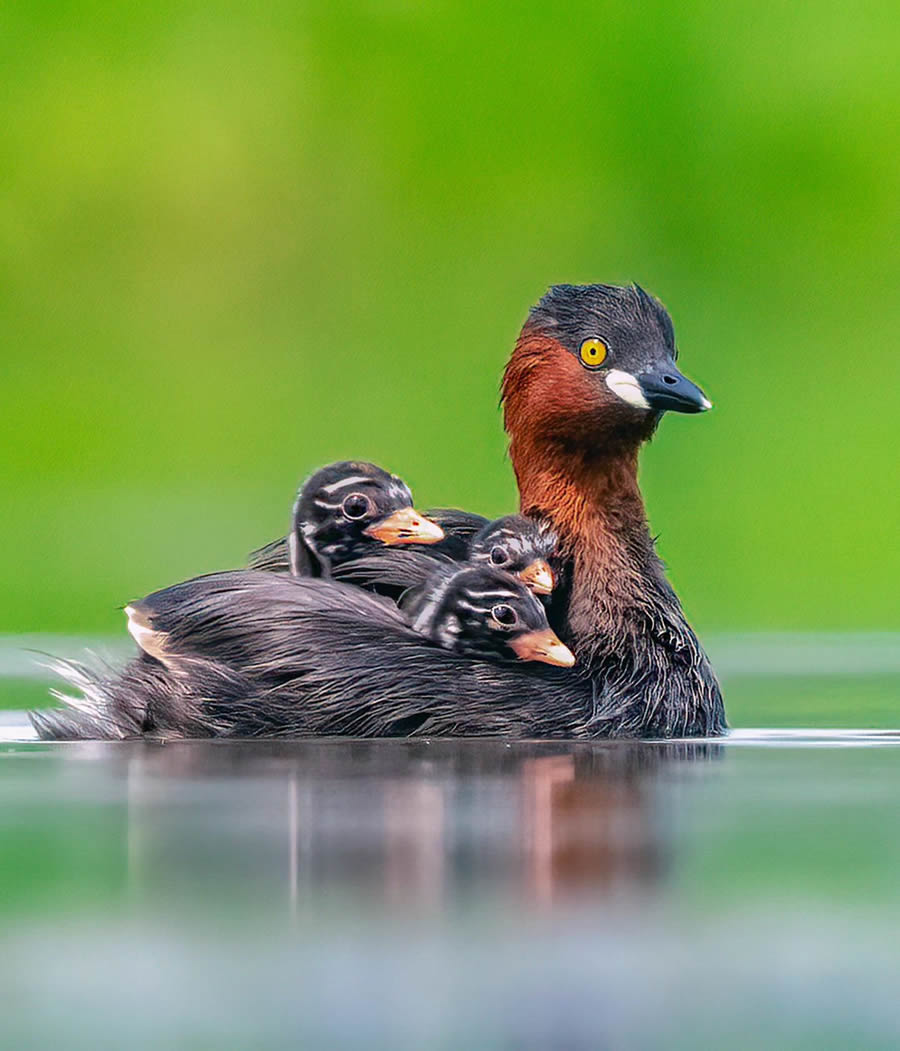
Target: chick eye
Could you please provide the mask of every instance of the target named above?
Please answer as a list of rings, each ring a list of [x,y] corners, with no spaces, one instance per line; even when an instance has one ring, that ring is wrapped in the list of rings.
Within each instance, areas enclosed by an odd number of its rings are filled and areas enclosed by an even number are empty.
[[[490,550],[490,560],[492,564],[499,566],[505,564],[508,560],[507,552],[502,547],[496,546]]]
[[[370,500],[364,495],[359,493],[352,493],[343,500],[342,509],[344,515],[349,519],[354,520],[358,520],[364,517],[370,512],[371,506]]]
[[[582,363],[591,368],[598,367],[603,364],[608,354],[608,348],[606,344],[603,340],[596,338],[591,338],[582,342],[580,349],[580,356]]]
[[[507,628],[513,627],[517,624],[518,618],[516,613],[510,605],[502,604],[498,604],[493,607],[491,611],[491,615],[494,620],[499,626]]]

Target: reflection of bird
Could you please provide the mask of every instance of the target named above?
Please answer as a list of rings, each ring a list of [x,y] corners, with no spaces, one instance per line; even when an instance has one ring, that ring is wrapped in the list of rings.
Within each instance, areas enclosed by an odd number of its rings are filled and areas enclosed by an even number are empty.
[[[185,670],[181,659],[214,658],[242,673],[279,677],[278,668],[295,653],[298,639],[314,649],[330,648],[337,625],[351,646],[354,629],[364,624],[369,638],[381,636],[387,653],[397,639],[419,644],[421,638],[472,660],[512,660],[537,661],[569,668],[575,658],[550,629],[543,606],[520,580],[497,568],[468,566],[439,568],[427,582],[406,595],[400,608],[385,599],[349,585],[249,571],[209,574],[157,592],[128,606],[130,630],[143,651],[176,671]],[[312,637],[316,623],[324,617],[325,631],[317,638]],[[376,666],[379,660],[377,648],[369,655]]]
[[[673,820],[672,782],[709,782],[720,746],[706,742],[657,744],[568,742],[412,741],[402,748],[386,748],[377,742],[269,741],[213,749],[204,745],[128,750],[128,841],[141,847],[129,860],[143,889],[179,886],[203,896],[216,872],[259,895],[277,895],[282,880],[299,903],[349,887],[375,901],[381,894],[405,908],[440,904],[477,887],[482,897],[531,904],[610,900],[617,909],[657,890],[665,875],[678,822]],[[216,799],[216,820],[210,821],[209,800]],[[250,867],[236,863],[241,855],[254,859]]]
[[[595,763],[583,764],[583,757],[571,755],[538,757],[523,765],[521,784],[525,812],[531,834],[526,887],[537,901],[548,905],[557,900],[587,896],[610,896],[615,893],[633,895],[658,879],[662,860],[659,829],[649,820],[653,815],[648,795],[647,772],[637,777],[623,754],[605,769]]]
[[[703,393],[676,369],[673,326],[663,306],[638,287],[554,286],[530,313],[507,366],[503,382],[504,416],[524,514],[547,521],[559,538],[555,562],[561,584],[554,591],[549,618],[579,659],[571,671],[528,665],[484,664],[400,635],[388,641],[366,620],[341,617],[322,587],[322,606],[292,633],[292,651],[275,657],[261,645],[247,696],[212,691],[203,676],[181,676],[180,717],[171,702],[177,688],[166,685],[166,718],[154,724],[161,733],[193,732],[205,720],[210,734],[268,735],[355,733],[376,736],[406,734],[497,734],[580,737],[621,735],[670,736],[713,734],[724,730],[724,714],[719,686],[668,582],[650,536],[637,480],[637,453],[667,410],[695,413],[710,407]],[[128,705],[141,698],[152,712],[156,682],[142,683],[139,668],[127,672]],[[103,716],[115,723],[122,698],[114,681],[99,692]]]
[[[444,539],[443,531],[432,521],[414,510],[411,492],[403,481],[371,463],[346,461],[332,464],[315,472],[302,486],[295,501],[291,536],[260,549],[250,557],[255,569],[284,569],[298,576],[328,576],[333,568],[346,560],[365,556],[384,546],[435,543]]]

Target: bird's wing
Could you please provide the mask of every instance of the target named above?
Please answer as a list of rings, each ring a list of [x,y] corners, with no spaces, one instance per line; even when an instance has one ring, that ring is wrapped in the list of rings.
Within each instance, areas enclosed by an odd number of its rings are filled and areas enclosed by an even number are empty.
[[[334,579],[396,597],[407,589],[421,585],[432,575],[443,567],[454,565],[454,560],[440,553],[432,554],[422,550],[407,548],[385,548],[377,553],[334,566],[332,571]]]
[[[435,521],[448,533],[469,539],[483,528],[490,521],[481,515],[459,509],[445,508],[437,508],[426,512],[427,516]]]
[[[248,558],[248,568],[258,570],[285,574],[290,573],[290,558],[287,538],[279,538],[251,552]]]

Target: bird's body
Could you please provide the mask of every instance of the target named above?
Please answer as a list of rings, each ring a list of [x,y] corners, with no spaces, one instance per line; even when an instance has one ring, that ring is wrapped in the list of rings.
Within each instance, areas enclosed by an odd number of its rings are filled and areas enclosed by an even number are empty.
[[[323,582],[299,622],[286,629],[260,630],[256,618],[277,614],[267,601],[227,616],[235,653],[217,670],[218,652],[209,666],[167,678],[164,688],[136,663],[125,670],[126,695],[117,681],[104,684],[90,718],[116,725],[140,700],[149,714],[146,731],[170,735],[262,735],[355,734],[386,737],[407,734],[503,735],[549,737],[640,736],[668,737],[718,734],[726,727],[721,696],[714,674],[665,577],[651,539],[637,482],[637,453],[666,410],[698,412],[710,406],[703,393],[676,370],[673,328],[664,307],[640,289],[598,285],[553,287],[530,314],[507,367],[503,385],[504,416],[524,514],[548,525],[559,538],[555,558],[560,583],[553,595],[549,620],[579,659],[573,670],[485,661],[439,649],[409,630],[383,631],[382,615],[393,623],[398,614],[386,604],[364,615],[340,598],[337,584]],[[217,693],[209,684],[220,673],[228,684]],[[201,616],[216,615],[214,602],[199,610]],[[228,675],[247,677],[235,689]],[[157,692],[161,696],[160,715],[153,715]]]
[[[539,653],[522,654],[522,641],[544,634],[544,643],[557,647],[566,666],[572,657],[550,631],[545,610],[524,584],[505,572],[488,567],[451,565],[437,569],[426,582],[409,593],[400,607],[388,599],[337,581],[263,573],[251,570],[209,574],[161,590],[127,607],[133,634],[145,653],[179,673],[184,660],[212,659],[233,670],[278,687],[295,678],[290,655],[303,647],[312,653],[333,647],[342,653],[358,644],[357,632],[364,623],[389,646],[393,639],[428,641],[447,650],[483,660],[544,659]]]

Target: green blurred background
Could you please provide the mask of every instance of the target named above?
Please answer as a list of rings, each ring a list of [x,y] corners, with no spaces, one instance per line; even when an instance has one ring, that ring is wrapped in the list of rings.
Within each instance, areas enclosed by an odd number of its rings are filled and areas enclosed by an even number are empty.
[[[898,126],[900,28],[894,4],[592,3],[565,5],[358,3],[6,4],[0,16],[3,74],[0,198],[4,509],[0,529],[7,565],[0,600],[0,632],[122,633],[121,604],[148,590],[202,571],[241,564],[246,551],[284,531],[296,483],[317,464],[348,456],[375,459],[408,478],[421,505],[456,504],[494,514],[514,507],[515,493],[497,406],[499,371],[528,308],[551,282],[638,281],[664,299],[674,316],[684,368],[717,403],[708,417],[669,417],[642,461],[651,525],[690,615],[702,633],[741,630],[875,630],[900,628],[896,417],[899,386]]]

